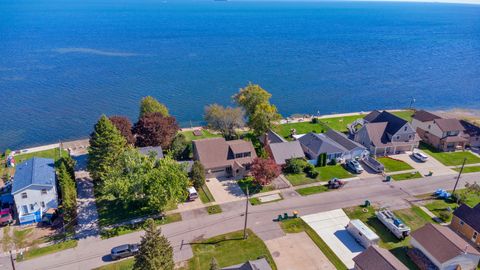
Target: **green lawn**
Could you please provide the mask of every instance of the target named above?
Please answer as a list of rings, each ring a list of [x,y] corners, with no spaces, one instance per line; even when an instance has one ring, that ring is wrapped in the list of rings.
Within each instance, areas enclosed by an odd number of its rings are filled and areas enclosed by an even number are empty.
[[[289,137],[291,133],[291,129],[296,129],[296,133],[299,134],[305,134],[310,132],[321,133],[325,132],[330,128],[321,122],[315,124],[310,122],[299,122],[297,123],[293,123],[283,124],[275,126],[274,131],[278,133],[280,135],[285,138],[289,138]]]
[[[412,110],[406,110],[402,111],[394,112],[391,113],[411,123],[412,117],[414,113]]]
[[[367,207],[368,212],[363,212],[363,207],[351,207],[344,209],[345,213],[352,219],[360,219],[376,233],[380,237],[379,246],[387,249],[401,261],[410,269],[418,269],[407,255],[410,236],[402,240],[396,238],[375,216],[375,209],[372,207]],[[404,222],[409,226],[417,228],[423,224],[427,222],[423,217],[416,214],[416,212],[409,210],[401,210],[404,212],[395,212],[401,219],[401,217],[405,218]]]
[[[101,230],[100,234],[102,239],[106,239],[135,232],[143,229],[143,221],[142,223],[138,223],[133,225],[125,225],[113,228],[114,229],[105,229]],[[181,221],[182,219],[181,214],[179,213],[175,213],[167,215],[166,215],[164,219],[155,219],[155,223],[158,225],[163,225],[175,222]]]
[[[297,174],[287,174],[285,175],[292,185],[294,186],[313,183],[321,181],[327,181],[333,178],[340,178],[338,179],[349,178],[354,176],[346,170],[340,165],[333,165],[331,166],[319,167],[315,167],[315,170],[319,172],[319,175],[314,179],[307,177],[305,173]]]
[[[285,233],[297,233],[304,232],[308,235],[321,251],[329,260],[335,267],[337,269],[346,270],[347,268],[343,263],[337,256],[330,248],[313,229],[300,218],[291,219],[280,222],[280,226]]]
[[[422,178],[423,177],[419,172],[415,171],[416,172],[404,173],[391,175],[392,179],[398,181],[414,179]]]
[[[425,207],[433,213],[438,217],[442,219],[445,222],[450,222],[452,218],[452,214],[454,210],[458,207],[458,204],[452,201],[449,201],[441,199],[436,199],[431,202],[426,204]],[[444,213],[448,213],[448,216],[442,217],[441,213],[443,212]]]
[[[364,114],[359,114],[357,115],[340,117],[326,118],[319,119],[330,128],[341,132],[348,132],[348,130],[347,126],[356,120],[365,116]]]
[[[468,205],[473,208],[474,207],[478,204],[480,203],[480,195],[478,195],[471,193],[466,193],[467,189],[459,189],[461,190],[457,190],[456,193],[461,194],[467,194],[466,199],[465,197],[464,203]]]
[[[135,258],[130,258],[128,259],[122,260],[118,262],[113,263],[100,267],[93,269],[96,270],[129,270],[133,269],[134,259]]]
[[[402,161],[387,157],[381,157],[377,159],[380,162],[385,166],[385,171],[388,172],[389,172],[401,171],[410,170],[414,168],[408,164],[407,163]]]
[[[213,196],[209,190],[207,185],[205,185],[203,186],[197,190],[198,193],[201,201],[205,204],[207,203],[214,202],[215,200]]]
[[[417,209],[412,208],[408,208],[394,211],[395,215],[399,218],[406,224],[414,231],[420,228],[431,220],[429,216],[425,214],[422,210],[417,207],[415,208]],[[418,214],[420,210],[423,214]]]
[[[302,196],[306,196],[310,195],[324,192],[329,191],[328,187],[327,187],[323,185],[318,185],[320,186],[315,186],[303,188],[298,189],[294,190]]]
[[[279,199],[266,202],[261,202],[259,198],[257,197],[249,199],[249,200],[252,206],[253,205],[257,205],[276,202],[283,200],[283,198],[281,194],[279,193],[280,198]]]
[[[33,157],[51,158],[55,160],[56,161],[61,157],[66,157],[68,156],[68,152],[66,150],[62,150],[61,152],[61,156],[60,157],[60,152],[58,148],[53,148],[55,149],[52,149],[36,152],[20,154],[21,155],[15,155],[15,160],[17,164],[26,160]]]
[[[272,191],[275,189],[272,185],[262,186],[261,185],[254,182],[252,178],[246,178],[242,179],[237,182],[239,186],[246,195],[246,190],[248,186],[250,196],[251,195],[270,191]]]
[[[222,212],[222,210],[220,206],[221,205],[214,205],[206,207],[206,209],[209,215],[217,214]]]
[[[277,268],[270,253],[262,240],[255,235],[252,231],[248,230],[248,237],[245,241],[243,238],[243,230],[218,236],[191,244],[193,252],[193,257],[189,262],[189,269],[204,270],[209,270],[212,258],[216,259],[220,267],[225,267],[238,264],[243,263],[249,260],[254,260],[260,257],[265,257],[268,261],[272,269],[276,270]]]
[[[62,242],[45,247],[37,248],[32,248],[27,251],[23,254],[23,257],[19,256],[17,256],[17,261],[22,261],[42,256],[50,254],[61,251],[67,249],[73,248],[77,246],[77,241],[75,240],[67,240],[69,241]]]
[[[480,166],[467,166],[469,167],[464,167],[462,174],[463,173],[467,173],[480,172]],[[459,172],[461,168],[459,166],[458,168],[454,168],[455,171]]]
[[[131,205],[126,208],[115,200],[110,200],[102,196],[96,196],[96,204],[99,217],[99,226],[106,226],[116,224],[128,220],[149,215],[158,214],[157,212],[150,209],[146,207],[140,207],[136,205]]]
[[[467,158],[466,164],[473,164],[480,163],[480,158],[469,151],[446,152],[441,152],[423,143],[420,144],[420,149],[429,155],[436,159],[443,164],[447,166],[457,166],[462,165],[464,158]]]
[[[181,131],[180,133],[184,134],[187,141],[188,142],[195,140],[208,138],[217,137],[221,137],[221,135],[219,134],[215,134],[207,130],[203,129],[202,130],[202,136],[195,136],[193,135],[193,131]]]

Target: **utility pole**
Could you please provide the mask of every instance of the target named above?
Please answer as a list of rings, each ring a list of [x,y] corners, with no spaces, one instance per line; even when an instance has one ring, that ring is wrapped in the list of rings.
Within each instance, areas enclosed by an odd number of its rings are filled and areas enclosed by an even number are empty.
[[[457,177],[456,182],[454,188],[452,192],[452,197],[454,196],[459,180],[464,168],[467,158],[464,158],[462,166]],[[458,198],[457,201],[458,203]]]
[[[248,214],[249,198],[249,189],[247,184],[246,189],[246,204],[245,215],[244,232],[244,239],[247,239],[248,235],[247,234],[247,226]]]
[[[414,100],[416,99],[412,97],[410,102],[409,109],[412,109],[413,102],[414,104],[416,100]]]

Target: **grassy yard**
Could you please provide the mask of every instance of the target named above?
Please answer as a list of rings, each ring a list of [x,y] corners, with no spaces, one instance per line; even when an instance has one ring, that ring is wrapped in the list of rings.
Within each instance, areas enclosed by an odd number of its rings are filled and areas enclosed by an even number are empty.
[[[395,211],[394,210],[395,215],[402,220],[406,224],[414,231],[420,228],[431,220],[429,216],[424,213],[421,209],[415,206],[412,208],[403,209]]]
[[[206,209],[209,215],[217,214],[222,212],[222,210],[220,206],[218,205],[214,205],[206,207]]]
[[[21,155],[15,155],[15,160],[17,164],[26,160],[33,157],[51,158],[55,160],[56,161],[61,157],[66,157],[68,156],[68,152],[66,150],[62,150],[60,154],[60,152],[58,148],[53,148],[55,149],[52,149],[36,152],[20,154]]]
[[[275,189],[272,185],[262,186],[261,185],[254,182],[252,178],[246,178],[242,179],[237,182],[239,186],[246,195],[246,190],[248,186],[249,194],[252,195],[265,192],[272,191]]]
[[[299,134],[305,134],[310,132],[321,133],[325,132],[330,129],[329,128],[328,126],[321,122],[315,123],[316,124],[309,122],[300,122],[296,123],[292,123],[277,125],[274,129],[278,134],[285,138],[289,137],[291,133],[291,129],[296,129],[296,133]]]
[[[473,164],[480,163],[480,158],[469,151],[446,152],[441,152],[423,143],[420,144],[420,149],[429,155],[436,159],[443,164],[447,166],[457,166],[462,165],[464,158],[467,158],[466,164]]]
[[[113,263],[100,267],[93,269],[96,270],[129,270],[133,269],[134,259],[135,258],[130,258],[128,259],[122,260],[118,262]]]
[[[407,163],[402,161],[387,157],[381,157],[377,159],[380,162],[385,166],[385,171],[388,172],[389,172],[401,171],[410,170],[414,168],[408,164]]]
[[[469,167],[464,167],[462,174],[463,173],[467,173],[480,172],[480,166],[467,166]],[[461,168],[459,166],[458,168],[454,168],[455,171],[459,172]]]
[[[281,222],[280,225],[282,229],[285,233],[297,233],[304,232],[308,235],[321,251],[329,260],[335,267],[337,269],[346,270],[347,268],[343,263],[337,256],[330,248],[313,229],[300,218],[292,219],[286,220]]]
[[[436,199],[431,202],[426,204],[425,203],[425,207],[445,222],[450,222],[452,218],[452,214],[454,210],[458,207],[458,204],[452,201],[449,201],[441,199]],[[444,213],[444,215],[441,214]]]
[[[199,188],[197,192],[198,192],[200,199],[204,204],[212,202],[216,201],[215,200],[213,196],[209,190],[207,185],[205,185],[200,188]]]
[[[333,178],[338,178],[340,179],[352,177],[353,175],[346,170],[340,165],[333,165],[335,166],[315,167],[315,170],[319,172],[319,175],[314,179],[307,177],[305,173],[297,174],[289,174],[285,175],[292,185],[294,186],[313,183],[321,181],[327,181]]]
[[[356,120],[365,116],[364,114],[358,114],[358,115],[339,117],[327,118],[323,118],[319,120],[322,122],[330,128],[341,132],[348,132],[348,130],[347,125],[348,125]]]
[[[298,189],[294,190],[302,196],[306,196],[314,194],[321,193],[328,191],[329,191],[328,187],[327,187],[323,185],[318,185],[320,186],[315,186],[303,188]]]
[[[398,181],[414,179],[422,178],[423,177],[418,171],[414,171],[416,172],[404,173],[391,175],[392,179]]]
[[[252,206],[253,205],[259,205],[269,203],[277,202],[283,200],[283,198],[281,194],[279,193],[280,198],[278,199],[266,202],[261,202],[259,198],[257,197],[249,199],[249,200]]]
[[[189,142],[193,140],[203,139],[206,138],[221,137],[221,135],[219,134],[215,134],[205,129],[202,129],[202,136],[195,136],[193,135],[193,131],[185,131],[179,132],[183,134],[184,134],[187,141]]]
[[[412,118],[414,112],[411,110],[406,110],[402,111],[394,112],[391,113],[409,122],[411,122]]]
[[[407,255],[407,248],[409,244],[409,237],[402,240],[396,238],[375,216],[375,209],[372,207],[368,207],[368,212],[362,212],[363,207],[352,207],[344,209],[344,212],[352,219],[360,219],[367,225],[380,237],[379,246],[387,249],[391,252],[410,269],[418,269],[414,263],[410,259]],[[420,216],[414,211],[408,209],[401,212],[396,211],[395,214],[404,219],[405,224],[413,228],[417,228],[428,222],[421,216]]]
[[[102,239],[106,239],[135,232],[143,229],[143,221],[142,223],[138,223],[133,225],[125,225],[113,228],[114,229],[105,229],[101,230],[100,234]],[[175,222],[177,222],[182,220],[181,214],[179,213],[173,213],[175,214],[166,215],[164,219],[155,219],[155,223],[158,225],[163,225]]]
[[[272,269],[276,270],[277,268],[270,253],[262,240],[255,235],[252,231],[248,230],[248,238],[244,240],[243,237],[243,231],[238,231],[218,236],[205,240],[201,240],[196,243],[191,244],[194,256],[189,262],[189,269],[207,270],[209,269],[212,258],[216,259],[220,267],[225,267],[237,264],[243,263],[249,260],[254,260],[260,257],[265,257],[268,261]]]
[[[42,256],[50,254],[61,251],[67,249],[73,248],[77,246],[77,241],[75,240],[67,240],[69,241],[62,242],[52,245],[46,247],[36,248],[32,248],[27,251],[23,254],[23,257],[19,256],[17,257],[17,261],[22,261]]]
[[[131,205],[126,208],[115,200],[110,200],[102,196],[96,196],[96,204],[99,217],[99,226],[106,226],[116,224],[128,220],[149,215],[158,214],[158,213],[146,207],[140,207],[136,205]]]

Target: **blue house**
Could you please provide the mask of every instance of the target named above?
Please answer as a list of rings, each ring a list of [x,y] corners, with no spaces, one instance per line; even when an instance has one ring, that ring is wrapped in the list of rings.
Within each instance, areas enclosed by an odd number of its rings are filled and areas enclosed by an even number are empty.
[[[20,225],[25,225],[42,221],[47,212],[51,213],[53,210],[58,208],[58,198],[56,184],[56,177],[53,159],[35,157],[18,164],[13,180],[12,192],[17,210]]]

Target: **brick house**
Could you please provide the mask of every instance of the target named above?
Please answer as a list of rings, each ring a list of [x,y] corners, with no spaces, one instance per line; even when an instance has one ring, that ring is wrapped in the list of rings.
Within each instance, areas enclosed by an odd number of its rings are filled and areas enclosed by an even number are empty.
[[[478,248],[480,248],[480,204],[478,204],[473,208],[471,208],[467,205],[463,204],[454,211],[452,221],[450,227],[455,231],[461,235],[466,239],[472,242],[472,244]]]

